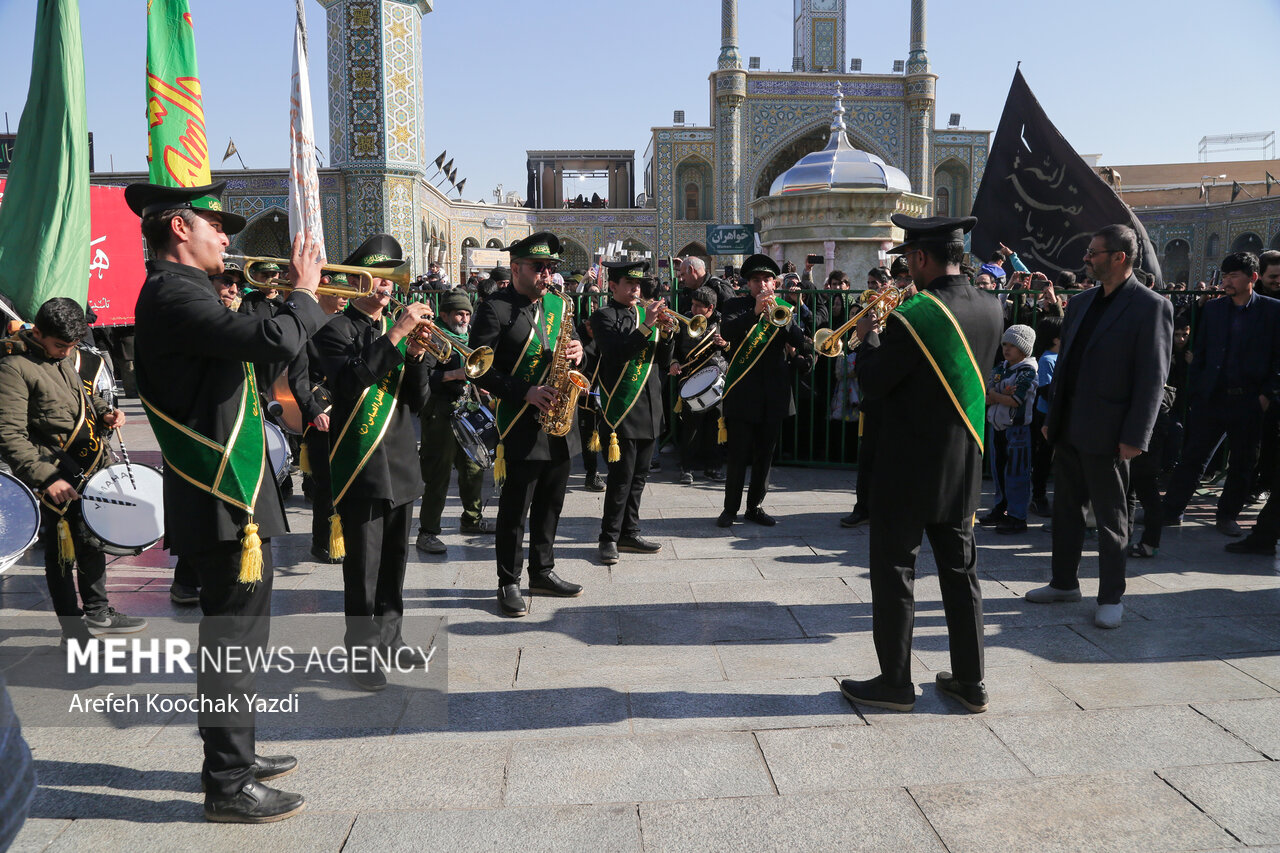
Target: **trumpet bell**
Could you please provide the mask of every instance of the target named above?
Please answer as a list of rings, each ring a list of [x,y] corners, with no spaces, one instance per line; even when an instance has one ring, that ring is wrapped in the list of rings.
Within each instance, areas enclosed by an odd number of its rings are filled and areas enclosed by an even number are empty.
[[[814,338],[814,349],[821,355],[834,358],[842,354],[844,347],[842,339],[834,335],[834,330],[827,328],[816,331]]]
[[[775,304],[770,310],[769,317],[769,322],[774,325],[781,328],[789,325],[792,319],[793,312],[791,308],[787,306]]]

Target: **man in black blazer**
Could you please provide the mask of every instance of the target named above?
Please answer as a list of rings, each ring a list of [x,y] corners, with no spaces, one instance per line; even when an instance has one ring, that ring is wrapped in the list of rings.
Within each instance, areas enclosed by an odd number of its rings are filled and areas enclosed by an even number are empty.
[[[1171,303],[1142,284],[1132,273],[1139,244],[1134,230],[1126,226],[1112,224],[1093,234],[1084,257],[1087,275],[1101,284],[1078,295],[1068,303],[1061,333],[1062,345],[1054,379],[1055,393],[1042,431],[1054,449],[1054,477],[1052,578],[1049,585],[1026,592],[1026,600],[1039,603],[1081,600],[1078,573],[1085,530],[1083,507],[1091,501],[1097,522],[1100,578],[1094,622],[1100,627],[1117,628],[1122,622],[1126,556],[1129,533],[1127,499],[1130,460],[1146,450],[1163,398],[1172,347],[1173,312]]]
[[[577,597],[583,587],[564,581],[555,572],[554,542],[573,458],[580,453],[580,438],[575,424],[564,437],[550,436],[540,428],[538,413],[548,411],[556,397],[555,389],[545,384],[558,337],[545,328],[552,312],[564,321],[562,298],[547,291],[559,262],[560,241],[550,232],[537,232],[503,250],[511,254],[512,285],[493,294],[478,305],[471,333],[471,346],[494,348],[493,368],[475,381],[478,386],[499,398],[497,418],[502,437],[494,476],[504,466],[506,475],[497,510],[495,544],[498,581],[497,598],[501,615],[523,617],[528,611],[519,589],[523,566],[522,550],[526,518],[530,528],[529,572],[531,592],[563,597]],[[584,350],[573,328],[565,351],[570,365],[581,364]],[[540,360],[529,378],[524,378],[527,359],[535,356]],[[504,403],[515,408],[510,418],[503,414]]]
[[[767,493],[772,460],[784,418],[796,414],[787,345],[802,353],[810,348],[798,321],[798,307],[793,305],[790,321],[780,328],[770,322],[779,267],[770,256],[759,254],[750,256],[743,264],[742,275],[749,282],[750,295],[731,299],[721,305],[722,320],[721,335],[730,343],[731,359],[722,405],[728,440],[728,459],[724,508],[716,523],[724,529],[733,525],[741,505],[747,465],[753,469],[747,496],[746,519],[764,526],[774,526],[777,521],[760,507]]]
[[[1280,392],[1280,301],[1254,291],[1258,276],[1259,258],[1246,251],[1229,254],[1221,263],[1222,285],[1227,296],[1209,301],[1202,312],[1188,375],[1190,409],[1183,453],[1164,498],[1165,525],[1180,524],[1182,514],[1195,491],[1209,459],[1225,434],[1230,450],[1226,481],[1217,505],[1217,530],[1233,538],[1243,534],[1237,520],[1252,491],[1265,413]]]
[[[891,220],[906,232],[906,242],[890,251],[906,257],[911,277],[921,290],[886,320],[883,332],[874,331],[875,321],[865,315],[856,328],[861,341],[855,370],[865,398],[873,403],[887,433],[876,448],[871,487],[876,497],[870,509],[870,567],[873,602],[873,635],[881,672],[871,680],[842,680],[842,694],[855,703],[901,711],[911,711],[916,697],[910,666],[913,620],[915,562],[923,535],[927,534],[935,554],[949,638],[952,671],[937,674],[937,687],[975,713],[986,710],[988,700],[983,681],[983,629],[981,596],[976,571],[973,515],[980,502],[985,406],[985,368],[991,364],[1003,328],[999,304],[971,285],[959,269],[964,253],[963,237],[977,219],[915,218],[895,214]]]
[[[611,565],[619,560],[619,551],[637,553],[657,553],[662,545],[639,536],[639,508],[663,415],[661,376],[670,366],[675,321],[666,314],[660,299],[651,307],[642,306],[641,290],[653,282],[646,274],[648,262],[607,262],[610,300],[591,316],[592,335],[599,355],[598,385],[601,396],[600,438],[609,464],[598,551],[602,564]]]
[[[136,360],[138,389],[154,426],[161,417],[219,447],[248,432],[236,426],[257,412],[255,388],[247,388],[248,362],[289,362],[325,320],[314,296],[320,278],[319,247],[297,235],[289,275],[296,289],[279,313],[250,316],[229,311],[215,294],[209,275],[221,273],[229,235],[244,227],[243,217],[223,211],[219,198],[225,182],[200,187],[180,188],[135,183],[126,189],[125,200],[142,221],[142,232],[153,254],[136,306]],[[272,474],[259,462],[257,493],[250,512],[215,496],[209,488],[179,474],[172,451],[185,449],[181,443],[165,449],[164,489],[166,548],[190,564],[198,579],[201,609],[200,645],[216,655],[224,648],[251,654],[268,643],[273,568],[269,538],[286,532],[283,503]],[[259,823],[283,819],[304,809],[304,797],[261,784],[292,771],[298,763],[290,756],[257,756],[253,711],[198,715],[204,745],[205,818],[215,822]],[[203,666],[197,674],[197,692],[212,699],[254,692],[254,673],[220,673]],[[254,580],[245,560],[260,537],[261,578]]]

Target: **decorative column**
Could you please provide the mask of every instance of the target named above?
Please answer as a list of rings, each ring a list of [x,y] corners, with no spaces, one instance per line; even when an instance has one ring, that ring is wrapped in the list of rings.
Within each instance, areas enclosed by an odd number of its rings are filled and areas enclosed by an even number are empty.
[[[931,74],[926,49],[926,0],[912,0],[911,15],[910,51],[906,65],[906,160],[904,168],[916,193],[932,197],[932,170],[931,137],[935,122],[935,95],[937,75]]]
[[[737,0],[722,0],[722,42],[717,71],[714,77],[716,112],[715,116],[718,169],[717,182],[718,188],[715,218],[719,224],[743,224],[745,214],[741,196],[742,133],[743,107],[746,96],[747,75],[742,66],[738,49]],[[731,262],[737,265],[740,261],[740,256],[734,256]]]

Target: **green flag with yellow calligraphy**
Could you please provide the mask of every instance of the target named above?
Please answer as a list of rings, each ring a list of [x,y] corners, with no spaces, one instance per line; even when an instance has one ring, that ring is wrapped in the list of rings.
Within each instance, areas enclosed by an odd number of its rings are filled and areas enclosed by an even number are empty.
[[[148,157],[150,182],[154,184],[185,187],[206,185],[211,182],[209,155],[202,100],[202,91],[197,68],[194,27],[187,0],[148,0],[147,13],[148,36],[146,74],[147,81]]]

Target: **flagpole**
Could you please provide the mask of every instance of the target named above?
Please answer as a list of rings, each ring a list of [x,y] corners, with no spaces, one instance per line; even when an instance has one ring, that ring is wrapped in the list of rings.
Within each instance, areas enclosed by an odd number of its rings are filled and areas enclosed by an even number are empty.
[[[235,152],[237,159],[241,162],[242,168],[248,170],[237,148]]]

